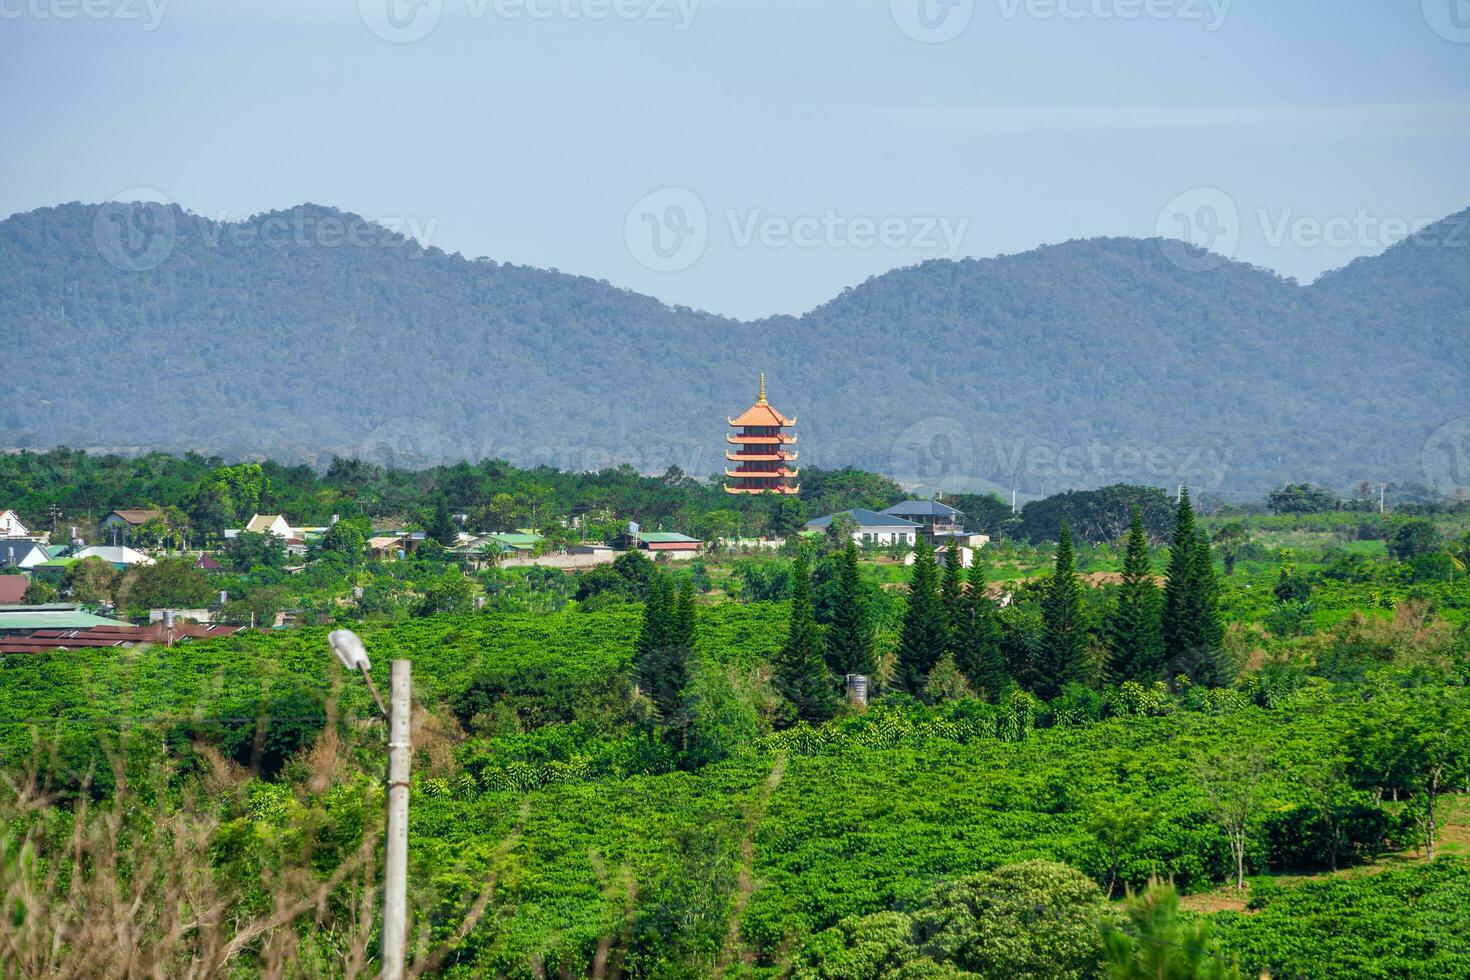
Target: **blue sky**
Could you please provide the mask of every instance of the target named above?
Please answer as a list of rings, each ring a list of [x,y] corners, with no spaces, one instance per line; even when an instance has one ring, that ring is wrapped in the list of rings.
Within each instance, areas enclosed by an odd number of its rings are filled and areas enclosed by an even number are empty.
[[[0,0],[0,213],[71,201],[102,201],[137,188],[213,217],[236,218],[309,200],[396,222],[442,249],[593,276],[673,302],[738,317],[804,312],[871,275],[936,256],[989,256],[1079,237],[1150,234],[1195,222],[1213,248],[1305,281],[1400,239],[1405,228],[1470,206],[1470,0],[948,0],[708,0],[421,0],[387,21],[385,0],[265,0]]]

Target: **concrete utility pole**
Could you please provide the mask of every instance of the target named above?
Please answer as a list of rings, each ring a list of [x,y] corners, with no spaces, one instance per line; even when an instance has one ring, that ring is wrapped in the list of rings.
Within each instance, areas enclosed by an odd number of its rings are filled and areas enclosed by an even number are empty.
[[[411,675],[410,660],[400,659],[391,662],[389,729],[389,749],[382,941],[381,952],[383,980],[401,980],[404,974],[407,908],[406,893],[409,780],[411,751],[410,702]]]
[[[383,888],[383,913],[380,956],[382,980],[402,980],[405,970],[407,903],[406,899],[408,810],[411,751],[411,661],[400,659],[391,662],[389,704],[385,706],[369,673],[371,666],[364,646],[353,630],[332,630],[328,638],[332,650],[347,669],[360,671],[389,727],[385,853]]]

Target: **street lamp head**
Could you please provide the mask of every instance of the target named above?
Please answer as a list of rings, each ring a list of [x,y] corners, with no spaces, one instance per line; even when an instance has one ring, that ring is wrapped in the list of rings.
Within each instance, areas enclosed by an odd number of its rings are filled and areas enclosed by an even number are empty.
[[[371,665],[363,643],[356,633],[347,629],[339,629],[331,632],[328,637],[329,643],[334,653],[348,670],[369,670]]]

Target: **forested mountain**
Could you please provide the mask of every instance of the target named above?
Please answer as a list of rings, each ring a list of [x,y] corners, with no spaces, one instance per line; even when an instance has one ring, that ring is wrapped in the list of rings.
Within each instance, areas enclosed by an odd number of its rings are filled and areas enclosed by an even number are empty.
[[[1155,238],[1075,241],[997,259],[929,262],[869,279],[806,315],[746,323],[676,307],[591,279],[429,250],[344,212],[309,204],[225,225],[161,204],[129,208],[72,204],[16,215],[0,223],[0,323],[11,367],[0,395],[0,444],[186,448],[318,462],[351,452],[398,464],[490,456],[583,469],[626,461],[647,472],[675,464],[692,473],[713,473],[722,462],[724,420],[753,401],[756,371],[766,371],[773,403],[799,420],[803,464],[858,465],[956,490],[983,479],[1033,492],[1129,481],[1259,490],[1286,481],[1416,480],[1426,437],[1470,411],[1470,215],[1467,210],[1374,258],[1358,260],[1306,287],[1240,262],[1192,272]]]

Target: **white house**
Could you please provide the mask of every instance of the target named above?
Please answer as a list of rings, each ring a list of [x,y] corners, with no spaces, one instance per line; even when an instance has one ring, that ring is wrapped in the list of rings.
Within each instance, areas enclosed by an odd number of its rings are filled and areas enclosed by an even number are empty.
[[[30,533],[20,520],[17,514],[12,510],[7,510],[0,511],[0,537],[28,537]]]
[[[267,515],[255,514],[247,524],[244,530],[254,533],[272,534],[284,540],[294,538],[293,530],[282,515]]]
[[[852,538],[860,545],[873,545],[914,544],[921,525],[913,521],[861,508],[856,508],[808,521],[805,526],[808,531],[825,531],[837,517],[849,518],[853,527]]]
[[[50,560],[50,554],[46,548],[38,542],[30,539],[0,539],[0,567],[29,569],[40,563]]]
[[[129,547],[121,546],[88,546],[77,551],[73,557],[80,559],[91,557],[96,557],[108,562],[119,568],[136,565],[150,565],[154,563],[153,559],[145,554]]]

